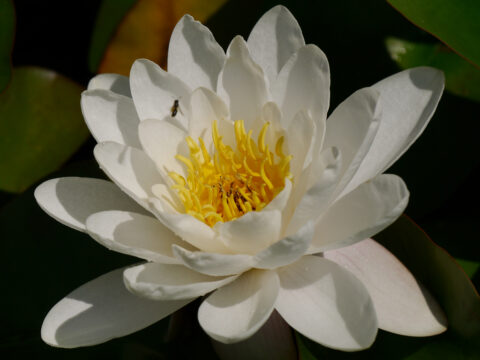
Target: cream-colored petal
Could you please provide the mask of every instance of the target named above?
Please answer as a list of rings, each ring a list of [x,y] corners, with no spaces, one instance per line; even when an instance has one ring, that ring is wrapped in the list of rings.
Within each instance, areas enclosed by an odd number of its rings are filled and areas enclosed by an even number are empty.
[[[246,339],[254,334],[268,319],[274,310],[274,306],[279,290],[279,283],[277,274],[273,271],[251,270],[240,277],[235,281],[219,289],[209,296],[201,305],[198,312],[198,319],[200,324],[210,337],[223,343],[235,343]]]
[[[377,332],[377,321],[374,307],[367,290],[359,280],[348,271],[331,261],[315,256],[305,256],[298,261],[277,271],[280,279],[280,290],[275,307],[288,324],[303,335],[320,344],[331,348],[346,351],[353,351],[365,349],[371,346],[375,339]]]
[[[447,320],[444,313],[431,294],[418,282],[404,265],[390,252],[372,239],[367,239],[353,245],[324,253],[325,258],[329,259],[349,270],[364,284],[373,301],[378,320],[379,328],[397,334],[409,336],[430,336],[445,332]]]
[[[222,48],[215,40],[210,30],[199,22],[194,20],[190,15],[185,15],[180,20],[175,27],[171,35],[168,52],[168,71],[179,78],[192,89],[200,87],[205,87],[215,92],[218,75],[225,61],[225,54]]]
[[[270,83],[273,84],[278,74],[291,55],[305,44],[301,29],[297,21],[286,7],[279,5],[266,12],[258,21],[252,30],[247,41],[253,60],[262,67]]]
[[[131,211],[146,214],[145,210],[123,192],[112,182],[100,179],[71,177],[61,178],[48,180],[37,187],[34,194],[36,200],[42,209],[48,214],[63,224],[80,231],[86,231],[85,224],[86,219],[92,214],[102,211],[109,210],[116,210]]]
[[[164,318],[188,303],[194,299],[171,301],[153,301],[141,298],[128,292],[123,283],[123,269],[118,269],[99,277],[79,287],[57,303],[48,313],[42,325],[41,334],[43,341],[52,346],[66,348],[74,348],[99,344],[115,338],[125,336],[140,330]]]
[[[119,95],[109,90],[98,89],[94,90],[88,90],[82,93],[81,102],[82,112],[88,127],[97,142],[113,141],[122,144],[139,148],[141,147],[138,137],[138,131],[139,119],[132,99],[123,95]]]
[[[141,297],[156,300],[165,301],[189,299],[204,295],[235,280],[238,276],[222,277],[213,277],[193,271],[181,265],[153,263],[147,263],[128,268],[124,272],[124,279],[127,289],[134,294]]]

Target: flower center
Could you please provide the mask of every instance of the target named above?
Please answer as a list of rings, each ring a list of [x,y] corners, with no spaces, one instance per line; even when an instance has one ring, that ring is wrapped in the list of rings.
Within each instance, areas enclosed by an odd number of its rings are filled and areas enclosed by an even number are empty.
[[[185,208],[185,213],[189,214],[211,226],[220,221],[225,222],[237,218],[250,211],[260,211],[285,187],[285,178],[293,179],[289,171],[292,155],[285,156],[282,150],[284,137],[280,136],[276,141],[275,154],[271,152],[265,139],[270,123],[265,123],[260,132],[256,144],[252,138],[252,130],[246,132],[243,120],[237,120],[234,124],[236,144],[236,150],[224,143],[218,131],[217,122],[213,121],[212,130],[214,149],[212,157],[205,147],[203,139],[199,138],[197,143],[190,137],[186,138],[190,154],[189,158],[178,154],[175,158],[183,163],[187,171],[186,179],[177,173],[171,171],[169,175],[176,183],[171,187],[176,190]]]

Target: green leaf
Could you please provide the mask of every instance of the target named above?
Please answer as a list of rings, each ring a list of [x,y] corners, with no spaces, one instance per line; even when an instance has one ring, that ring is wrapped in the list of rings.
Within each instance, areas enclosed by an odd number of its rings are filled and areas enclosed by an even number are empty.
[[[434,67],[444,71],[446,79],[446,89],[452,93],[476,101],[480,101],[480,70],[453,52],[448,48],[441,44],[437,44],[417,43],[391,37],[386,39],[386,46],[392,59],[403,69],[424,65]]]
[[[415,276],[432,292],[443,308],[447,316],[450,331],[465,340],[477,341],[480,336],[480,298],[474,286],[461,268],[448,253],[433,242],[415,223],[404,215],[388,228],[374,238],[385,246],[400,259]]]
[[[295,337],[299,355],[299,360],[317,360],[317,359],[310,351],[305,344],[303,338],[299,333],[295,331]]]
[[[52,71],[34,67],[15,68],[9,87],[0,95],[0,189],[10,192],[22,192],[32,184],[58,168],[76,151],[89,135],[80,110],[80,96],[82,89],[79,85]]]
[[[478,66],[480,66],[480,46],[477,45],[480,38],[480,23],[479,19],[480,9],[480,1],[474,0],[387,0],[390,4],[414,24],[435,36],[461,55]]]
[[[10,0],[0,0],[0,92],[2,92],[10,81],[11,73],[11,52],[13,45],[15,29],[15,13],[13,5]]]
[[[88,63],[89,69],[92,73],[96,73],[98,69],[103,56],[109,42],[113,36],[117,27],[126,14],[135,3],[137,0],[102,0],[93,31],[88,58]]]
[[[478,262],[468,260],[460,259],[457,258],[456,260],[458,264],[462,267],[466,274],[471,278],[473,277],[480,268],[480,263]]]

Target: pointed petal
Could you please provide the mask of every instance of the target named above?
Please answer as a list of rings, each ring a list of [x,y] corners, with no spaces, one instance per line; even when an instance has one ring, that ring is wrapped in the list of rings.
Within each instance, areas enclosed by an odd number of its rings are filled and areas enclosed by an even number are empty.
[[[442,72],[434,68],[420,67],[403,71],[387,78],[372,86],[375,90],[379,91],[382,110],[382,115],[378,131],[372,144],[360,167],[348,186],[351,189],[383,172],[395,162],[410,146],[420,135],[426,127],[436,108],[444,88],[444,76]]]
[[[139,119],[134,105],[132,99],[125,96],[116,94],[110,91],[97,89],[98,90],[88,90],[82,93],[81,104],[82,112],[88,127],[97,142],[113,141],[118,143],[140,148],[140,143],[138,137],[138,129]]]
[[[294,234],[290,236],[285,237],[279,241],[273,244],[266,249],[255,255],[254,259],[255,263],[254,268],[273,269],[290,264],[302,257],[307,251],[313,238],[314,228],[314,223],[311,221],[307,223]]]
[[[65,225],[80,231],[86,231],[85,224],[87,217],[94,213],[106,210],[117,210],[132,211],[141,213],[145,213],[145,211],[113,183],[105,180],[89,178],[68,177],[48,180],[37,187],[34,194],[36,200],[42,209],[53,218]]]
[[[373,301],[378,319],[379,328],[397,334],[409,336],[429,336],[441,333],[446,330],[446,318],[441,308],[429,292],[418,282],[404,265],[392,254],[380,244],[371,239],[367,239],[353,245],[324,253],[325,258],[329,259],[349,270],[364,284]]]
[[[281,108],[283,115],[282,119],[284,128],[288,128],[294,117],[297,112],[304,109],[314,121],[326,119],[327,111],[329,106],[330,90],[330,80],[329,65],[326,56],[319,48],[314,45],[306,45],[292,55],[280,72],[272,88],[272,94],[275,101]]]
[[[152,217],[124,211],[104,211],[93,214],[87,219],[86,226],[88,233],[97,241],[111,250],[141,258],[150,261],[164,263],[180,263],[172,254],[172,245],[176,245],[185,246],[192,250],[193,248],[176,236],[156,219]]]
[[[117,94],[129,97],[132,97],[130,90],[129,78],[123,75],[115,74],[104,73],[95,76],[89,81],[87,89],[90,90],[100,89],[105,90],[109,90]]]
[[[374,307],[366,288],[349,272],[331,261],[315,256],[306,256],[293,264],[278,270],[280,281],[280,290],[275,307],[282,317],[294,328],[305,336],[325,346],[338,350],[351,351],[365,349],[372,345],[377,333],[377,322]]]
[[[167,121],[154,119],[148,119],[141,122],[138,128],[139,137],[143,148],[148,155],[155,163],[157,167],[163,174],[168,174],[171,170],[183,176],[185,173],[184,168],[180,162],[176,160],[175,156],[179,154],[184,156],[188,156],[188,148],[185,140],[187,133],[176,126],[171,124]]]
[[[251,270],[240,277],[235,281],[219,289],[209,296],[201,305],[198,312],[198,319],[200,324],[207,334],[214,339],[223,343],[233,343],[241,341],[253,335],[268,319],[274,310],[274,306],[279,290],[279,283],[277,274],[271,271]]]
[[[162,319],[187,304],[191,299],[186,300],[158,302],[140,298],[128,292],[123,283],[123,269],[117,269],[87,283],[78,288],[56,304],[47,315],[43,323],[41,333],[42,339],[51,346],[70,348],[100,344],[111,339],[127,335],[140,330]]]
[[[246,43],[239,35],[232,40],[227,51],[227,58],[223,69],[219,76],[218,88],[217,92],[229,106],[232,121],[242,119],[245,121],[245,128],[250,129],[261,112],[262,107],[268,101],[268,92],[267,87],[262,69],[251,59]]]
[[[212,344],[217,354],[223,360],[242,360],[246,359],[253,360],[263,360],[267,359],[284,360],[298,360],[297,349],[292,329],[288,325],[275,310],[266,323],[253,335],[247,339],[238,343],[230,344],[224,344],[212,339]]]
[[[377,132],[380,121],[381,112],[379,100],[379,92],[372,88],[365,88],[357,91],[349,97],[337,107],[327,120],[326,127],[325,147],[329,147],[334,146],[340,149],[342,156],[341,180],[336,190],[337,194],[344,194],[354,189],[350,187],[345,188],[352,178],[369,150]]]
[[[217,78],[225,60],[225,55],[223,50],[220,45],[216,42],[210,30],[199,22],[194,20],[190,15],[185,15],[180,20],[175,27],[171,36],[168,51],[168,72],[176,76],[192,89],[202,86],[214,91],[216,90]]]
[[[312,159],[312,146],[315,141],[315,126],[313,121],[306,111],[301,110],[297,113],[287,129],[288,153],[293,156],[291,163],[290,170],[294,177],[298,176],[311,161]]]
[[[154,300],[173,300],[190,299],[205,295],[210,292],[235,280],[238,276],[222,277],[213,277],[198,273],[180,265],[153,263],[147,263],[128,268],[124,272],[124,279],[127,289],[136,295]]]
[[[148,208],[147,199],[153,196],[152,189],[153,185],[164,182],[161,177],[152,161],[143,151],[116,143],[111,142],[97,144],[94,150],[94,154],[97,161],[102,169],[107,175],[111,179],[125,192],[133,198],[143,206]]]
[[[408,203],[409,193],[403,180],[395,175],[383,174],[368,182],[363,184],[353,191],[349,193],[332,205],[319,221],[317,225],[310,253],[320,252],[335,248],[347,246],[370,237],[379,232],[391,224],[402,214]]]
[[[190,90],[186,84],[175,76],[161,69],[157,64],[145,59],[140,59],[135,61],[132,67],[130,75],[130,84],[133,98],[140,120],[149,119],[162,119],[171,114],[171,109],[176,99],[186,98]],[[181,112],[176,116],[181,118]]]
[[[281,212],[277,210],[267,211],[263,210],[259,212],[252,211],[234,220],[224,223],[217,223],[214,228],[216,229],[225,245],[234,252],[252,255],[264,249],[277,240],[278,240],[281,229]]]
[[[258,21],[252,30],[247,41],[253,60],[262,67],[270,83],[273,84],[278,74],[291,55],[305,44],[301,29],[297,21],[286,7],[279,5],[266,12]]]
[[[328,207],[333,199],[334,192],[338,183],[342,161],[341,153],[335,148],[324,149],[320,155],[320,160],[323,164],[323,170],[317,180],[303,195],[300,201],[295,207],[293,214],[288,224],[286,234],[293,234],[304,224],[311,220],[315,222]]]
[[[174,245],[173,250],[174,255],[178,258],[183,265],[197,272],[212,276],[222,276],[239,274],[251,268],[253,264],[253,260],[250,255],[236,254],[223,254],[194,251],[189,251],[182,247]]]

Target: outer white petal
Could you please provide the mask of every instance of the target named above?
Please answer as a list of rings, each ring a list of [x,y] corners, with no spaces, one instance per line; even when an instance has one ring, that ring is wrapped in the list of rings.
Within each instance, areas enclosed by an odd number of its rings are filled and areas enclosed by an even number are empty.
[[[296,206],[288,224],[286,234],[293,234],[304,224],[311,220],[316,221],[322,213],[326,210],[333,199],[334,192],[338,183],[342,161],[341,153],[335,148],[328,148],[320,153],[319,157],[323,167],[322,171],[314,184],[305,192]]]
[[[296,113],[301,110],[306,110],[315,123],[317,120],[326,119],[327,111],[329,106],[330,90],[330,78],[328,61],[325,55],[319,48],[314,45],[306,45],[292,55],[280,72],[272,88],[272,94],[275,101],[281,108],[283,115],[282,119],[284,128],[288,128]]]
[[[253,60],[263,68],[265,73],[271,84],[273,84],[278,74],[291,55],[305,44],[301,29],[297,21],[286,7],[282,6],[275,6],[261,17],[252,30],[247,41]]]
[[[204,295],[235,280],[238,276],[222,277],[213,277],[198,273],[187,268],[182,265],[178,265],[154,263],[148,263],[127,268],[124,272],[124,279],[127,289],[136,295],[154,300],[174,300],[189,299]]]
[[[178,153],[184,156],[188,156],[188,148],[185,139],[187,135],[185,131],[166,121],[154,119],[148,119],[141,122],[138,131],[142,147],[149,156],[156,164],[161,173],[166,174],[171,171],[173,171],[183,176],[185,173],[184,168],[180,162],[174,158]]]
[[[201,250],[206,252],[221,253],[232,253],[232,251],[226,247],[218,237],[216,232],[210,227],[203,222],[190,215],[181,213],[173,213],[166,211],[163,206],[164,204],[158,199],[154,198],[150,200],[150,209],[162,223],[166,226],[178,236],[187,242]]]
[[[171,36],[168,51],[168,71],[179,78],[192,89],[203,86],[215,91],[217,82],[218,75],[225,61],[225,55],[223,49],[218,45],[209,29],[194,19],[189,15],[185,15],[176,25]]]
[[[109,90],[117,94],[126,96],[131,98],[131,93],[130,89],[129,78],[125,76],[117,74],[112,74],[106,73],[97,75],[89,81],[87,89],[92,90],[98,89]]]
[[[365,286],[373,301],[378,319],[379,328],[401,335],[414,336],[429,336],[438,334],[446,330],[446,318],[439,305],[427,290],[420,284],[416,280],[406,267],[390,252],[372,239],[367,239],[354,245],[324,253],[325,258],[329,259],[351,271]]]
[[[171,114],[171,109],[176,99],[180,99],[180,109],[184,104],[183,99],[187,99],[190,89],[185,83],[175,76],[161,69],[157,64],[145,59],[140,59],[135,61],[131,69],[130,76],[130,84],[133,98],[140,120],[149,119],[162,119]],[[182,117],[181,111],[175,119]]]
[[[43,323],[41,333],[42,339],[51,346],[70,348],[99,344],[115,338],[127,335],[142,329],[162,319],[185,305],[194,299],[175,301],[154,301],[143,299],[128,292],[123,283],[123,269],[118,269],[97,278],[79,287],[56,304],[47,315]]]
[[[108,210],[120,210],[144,213],[146,212],[114,184],[109,181],[98,179],[88,178],[68,177],[48,180],[36,188],[34,195],[36,200],[42,209],[48,214],[63,224],[80,231],[86,231],[85,224],[86,219],[92,214],[98,212]]]
[[[191,116],[190,114],[188,133],[196,142],[201,136],[208,150],[212,142],[212,123],[216,120],[220,130],[222,123],[228,116],[228,108],[221,98],[213,92],[205,88],[197,88],[191,95],[190,100]]]
[[[372,236],[390,225],[402,214],[408,203],[409,193],[403,180],[395,175],[383,174],[368,182],[363,184],[353,191],[349,193],[332,205],[319,221],[317,225],[310,253],[320,252],[349,245]]]
[[[173,250],[174,255],[178,258],[183,265],[197,272],[212,276],[223,276],[243,273],[245,271],[251,268],[254,263],[252,256],[241,254],[222,254],[197,251],[189,251],[182,247],[174,245]]]
[[[219,76],[217,88],[217,92],[229,106],[231,119],[235,120],[244,119],[246,129],[252,128],[255,121],[260,114],[263,106],[268,100],[268,91],[263,71],[251,58],[245,41],[240,36],[236,36],[231,42],[227,51],[227,58],[223,69]]]
[[[311,221],[307,223],[293,235],[285,237],[254,256],[254,268],[273,269],[293,263],[307,252],[313,237],[314,229],[314,225]]]
[[[284,360],[298,360],[297,348],[292,330],[275,310],[266,323],[253,335],[247,339],[238,343],[232,344],[224,344],[212,339],[212,343],[215,351],[222,360],[263,360],[267,359]]]
[[[377,134],[368,152],[354,177],[348,185],[348,189],[352,189],[365,181],[374,177],[378,174],[383,172],[397,160],[421,134],[427,125],[437,106],[444,88],[444,76],[442,72],[436,69],[425,67],[420,67],[403,71],[387,78],[372,86],[375,90],[379,91],[382,110],[382,116]]]
[[[153,197],[152,186],[163,181],[153,162],[143,151],[116,143],[110,142],[97,144],[94,150],[94,154],[97,161],[102,169],[120,188],[143,206],[148,208],[147,199]]]
[[[123,95],[119,95],[107,90],[95,89],[97,90],[88,90],[82,93],[81,104],[82,112],[88,127],[97,142],[113,141],[119,143],[140,148],[140,144],[137,131],[139,120],[132,99]]]
[[[300,110],[295,116],[293,120],[289,125],[287,129],[286,138],[288,142],[288,148],[289,154],[293,156],[290,164],[290,170],[294,177],[297,177],[311,161],[312,157],[312,146],[315,142],[315,125],[312,119],[306,111]]]
[[[219,289],[209,296],[201,305],[198,312],[198,319],[200,324],[210,337],[223,343],[234,343],[246,339],[255,333],[268,319],[274,310],[274,306],[279,290],[279,283],[277,274],[273,271],[251,270],[243,275],[235,281]]]
[[[172,254],[172,245],[178,245],[193,249],[193,248],[176,236],[156,219],[152,217],[124,211],[104,211],[91,215],[86,222],[86,227],[89,234],[97,241],[111,250],[141,258],[150,261],[164,263],[180,263]]]
[[[234,252],[248,254],[252,255],[264,249],[274,242],[279,238],[282,225],[281,220],[282,216],[281,212],[277,210],[267,211],[263,210],[258,212],[254,211],[249,212],[242,216],[234,220],[224,223],[217,223],[214,228],[218,231],[219,235],[226,246]]]
[[[381,112],[379,101],[379,92],[372,88],[365,88],[357,91],[340,104],[330,116],[327,121],[326,127],[325,146],[327,147],[334,146],[340,149],[342,156],[342,168],[341,170],[342,178],[336,190],[339,195],[353,177],[370,148],[378,129]]]
[[[331,348],[347,351],[353,351],[368,348],[374,341],[377,331],[377,321],[374,307],[367,290],[360,281],[349,272],[331,261],[315,256],[305,256],[293,264],[278,270],[280,281],[280,290],[275,307],[280,314],[293,328],[314,341]]]

